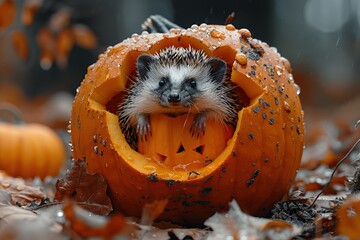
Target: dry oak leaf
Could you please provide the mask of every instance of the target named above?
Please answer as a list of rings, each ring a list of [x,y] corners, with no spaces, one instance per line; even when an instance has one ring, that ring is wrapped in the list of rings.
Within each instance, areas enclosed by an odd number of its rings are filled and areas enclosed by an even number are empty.
[[[70,225],[70,228],[80,236],[85,238],[94,237],[100,237],[103,239],[111,239],[116,236],[123,235],[127,235],[129,230],[124,217],[118,214],[112,215],[108,217],[97,215],[92,214],[84,209],[72,203],[66,203],[63,209],[65,218]]]
[[[279,220],[275,220],[253,217],[242,212],[236,201],[234,199],[229,205],[229,211],[226,213],[217,213],[205,221],[205,225],[210,227],[214,230],[207,236],[206,240],[219,239],[239,239],[243,238],[250,239],[289,239],[301,233],[301,227]]]
[[[74,202],[89,211],[96,214],[100,215],[104,215],[108,214],[113,210],[112,205],[110,199],[107,194],[107,184],[104,178],[99,174],[88,174],[86,171],[86,164],[84,160],[73,161],[72,169],[68,170],[65,177],[57,181],[56,186],[55,201],[69,201]]]
[[[15,178],[8,176],[4,172],[0,171],[0,190],[7,193],[11,196],[11,202],[9,202],[13,205],[17,205],[26,206],[32,203],[33,202],[40,202],[47,197],[46,195],[39,187],[33,186],[25,182],[25,180],[21,178]]]
[[[16,6],[13,0],[2,0],[0,3],[0,30],[1,30],[7,27],[13,23],[15,17],[16,11]]]

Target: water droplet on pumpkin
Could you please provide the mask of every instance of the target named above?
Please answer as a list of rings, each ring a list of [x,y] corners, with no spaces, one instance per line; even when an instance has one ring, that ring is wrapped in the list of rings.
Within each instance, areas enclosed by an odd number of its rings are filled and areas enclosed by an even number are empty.
[[[194,24],[193,25],[192,24],[190,28],[194,30],[198,29],[198,25]]]
[[[16,190],[19,191],[23,191],[24,190],[24,186],[18,185],[17,187],[16,185]]]
[[[200,174],[194,171],[191,171],[188,176],[188,180],[197,179],[195,178],[199,177]]]
[[[180,32],[181,35],[184,35],[188,32],[184,29],[182,29]]]
[[[108,168],[108,163],[105,163],[105,167]]]
[[[94,68],[95,64],[90,64],[92,65],[88,66],[88,70],[92,70]]]
[[[289,103],[286,101],[283,102],[283,107],[285,111],[289,113],[290,111],[291,113],[291,108]]]
[[[235,56],[235,60],[241,65],[246,65],[247,63],[247,58],[245,54],[243,53],[239,53]]]
[[[149,165],[144,165],[143,167],[145,170],[154,171],[156,170],[156,167],[154,165],[148,164]]]
[[[281,66],[277,65],[274,67],[274,69],[278,77],[279,76],[280,77],[282,75],[283,69]]]
[[[289,61],[287,61],[289,60],[283,57],[282,58],[281,56],[280,61],[288,72],[291,73],[292,71],[291,65]]]
[[[144,31],[140,34],[146,36],[150,33],[148,31]]]
[[[249,38],[251,37],[251,33],[248,29],[244,28],[241,29],[237,31],[239,32],[237,33],[241,34],[241,37],[244,38]]]
[[[296,94],[299,95],[300,95],[301,91],[301,89],[299,85],[295,83],[293,83],[293,87],[294,86],[296,90]]]
[[[93,151],[94,149],[95,154],[98,154],[98,146],[94,146]]]
[[[133,38],[137,38],[139,35],[136,33],[135,33],[130,36]]]
[[[203,23],[202,24],[201,23],[199,27],[202,28],[206,28],[207,26],[207,24]]]
[[[225,39],[225,34],[219,31],[214,29],[214,31],[213,29],[210,33],[211,37],[216,38]]]
[[[234,25],[231,24],[227,24],[226,27],[226,29],[230,31],[234,31],[235,29]]]
[[[173,28],[174,29],[170,29],[170,33],[176,34],[180,34],[181,33],[181,29],[177,29]]]

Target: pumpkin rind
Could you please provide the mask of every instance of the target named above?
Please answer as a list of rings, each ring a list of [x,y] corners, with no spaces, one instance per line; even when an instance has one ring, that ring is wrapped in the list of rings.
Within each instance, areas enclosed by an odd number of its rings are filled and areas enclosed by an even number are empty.
[[[109,49],[100,56],[96,64],[89,67],[88,72],[78,91],[73,104],[71,124],[71,135],[74,159],[85,159],[87,163],[87,171],[91,173],[100,172],[107,180],[113,205],[116,210],[131,216],[140,216],[142,207],[146,203],[167,198],[169,202],[164,213],[159,217],[164,220],[169,220],[179,224],[198,225],[217,211],[225,210],[230,200],[234,197],[245,212],[255,215],[262,215],[268,212],[274,203],[287,194],[299,166],[303,148],[304,118],[296,88],[288,64],[273,48],[269,48],[267,44],[251,38],[245,38],[241,36],[242,31],[224,26],[202,24],[186,30],[172,30],[167,34],[146,34],[136,35]],[[230,79],[242,89],[250,100],[249,104],[240,111],[237,125],[232,137],[223,151],[210,164],[196,169],[196,174],[191,177],[189,170],[179,171],[150,161],[143,155],[130,148],[121,132],[116,114],[119,92],[126,88],[127,78],[135,73],[135,63],[138,56],[143,53],[154,53],[170,45],[187,47],[189,45],[196,49],[202,49],[210,56],[222,58],[232,69]],[[248,57],[245,62],[242,55]]]
[[[59,136],[51,129],[46,126],[38,124],[29,124],[19,125],[1,122],[0,123],[0,169],[5,171],[9,174],[16,177],[30,178],[39,177],[43,179],[47,176],[54,176],[58,175],[65,162],[66,154],[65,147]]]

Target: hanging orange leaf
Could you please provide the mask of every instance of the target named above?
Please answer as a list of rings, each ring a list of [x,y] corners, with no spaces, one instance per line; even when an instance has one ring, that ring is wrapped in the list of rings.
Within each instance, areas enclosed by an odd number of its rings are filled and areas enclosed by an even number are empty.
[[[58,11],[52,15],[49,21],[49,27],[51,30],[52,31],[57,33],[68,26],[70,22],[70,12],[69,10],[64,8]]]
[[[26,2],[25,0],[23,11],[21,17],[22,23],[24,26],[28,26],[32,24],[36,13],[39,8],[40,8],[43,1],[44,0],[27,0]]]
[[[14,48],[17,54],[21,59],[26,60],[28,59],[29,55],[29,48],[27,36],[21,31],[17,30],[16,30],[12,32],[11,36],[11,40]]]
[[[90,49],[95,48],[97,44],[97,40],[95,35],[93,31],[88,27],[82,24],[76,24],[73,26],[73,30],[76,44],[83,48]]]
[[[37,42],[40,48],[40,64],[42,68],[47,70],[48,69],[52,66],[54,59],[55,51],[55,47],[56,41],[55,37],[48,27],[42,27],[37,34]]]
[[[73,46],[74,42],[73,32],[68,28],[62,30],[57,37],[56,44],[56,59],[57,65],[61,68],[65,68],[67,65],[69,54]]]
[[[3,29],[7,27],[13,23],[16,11],[16,6],[13,0],[3,0],[0,4],[0,29]]]

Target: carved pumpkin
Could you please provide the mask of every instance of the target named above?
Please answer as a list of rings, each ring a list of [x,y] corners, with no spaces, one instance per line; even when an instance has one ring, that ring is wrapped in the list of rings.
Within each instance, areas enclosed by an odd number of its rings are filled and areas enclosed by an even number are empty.
[[[251,38],[248,29],[237,30],[231,25],[223,26],[202,24],[186,30],[174,29],[165,34],[148,34],[134,35],[100,55],[97,63],[88,68],[88,72],[79,89],[73,105],[71,132],[74,158],[87,160],[87,171],[91,173],[99,172],[106,178],[114,209],[130,216],[140,216],[144,204],[156,200],[169,199],[168,205],[160,218],[181,224],[198,225],[217,211],[225,210],[230,200],[235,198],[245,212],[255,215],[265,215],[274,203],[280,200],[287,194],[299,166],[303,148],[303,123],[304,119],[299,98],[297,93],[298,89],[292,78],[290,64],[267,44]],[[129,86],[128,79],[133,79],[136,75],[136,59],[143,53],[152,54],[168,46],[185,47],[190,45],[196,49],[202,49],[211,57],[219,57],[228,63],[229,77],[240,89],[238,94],[247,105],[240,111],[236,129],[218,124],[209,118],[205,135],[198,138],[192,137],[183,116],[174,118],[158,115],[151,116],[152,137],[146,142],[139,142],[139,152],[132,149],[126,141],[118,123],[117,109],[123,98],[123,90]]]
[[[5,170],[8,174],[16,177],[29,178],[39,177],[43,179],[47,176],[54,176],[58,175],[65,162],[66,156],[65,146],[59,136],[50,128],[44,125],[34,123],[30,124],[26,124],[22,122],[12,123],[0,121],[0,170]],[[16,114],[11,106],[7,104],[0,104],[0,110],[10,110],[12,114]],[[14,118],[19,119],[19,114]]]

